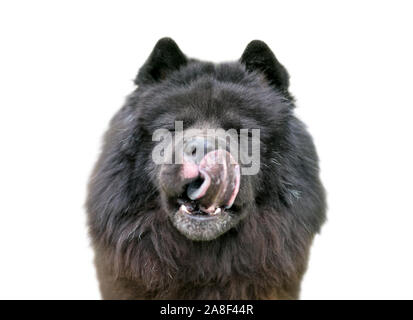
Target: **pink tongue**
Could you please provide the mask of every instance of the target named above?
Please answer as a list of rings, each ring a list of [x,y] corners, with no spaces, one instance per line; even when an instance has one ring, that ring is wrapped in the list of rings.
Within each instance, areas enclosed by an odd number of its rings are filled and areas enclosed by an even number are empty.
[[[199,167],[199,171],[201,176],[204,180],[201,185],[193,183],[189,186],[187,193],[188,197],[193,200],[197,200],[204,209],[209,212],[213,212],[216,208],[221,207],[230,208],[232,205],[238,193],[240,184],[240,170],[239,166],[229,152],[222,150],[216,150],[208,153],[201,161]]]

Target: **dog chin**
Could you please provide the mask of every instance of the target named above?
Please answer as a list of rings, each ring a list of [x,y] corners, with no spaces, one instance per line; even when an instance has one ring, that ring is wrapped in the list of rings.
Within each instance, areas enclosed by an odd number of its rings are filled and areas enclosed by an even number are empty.
[[[240,215],[235,213],[228,209],[218,207],[212,212],[204,212],[201,210],[197,211],[193,210],[188,206],[184,204],[181,204],[178,209],[173,212],[170,216],[173,225],[179,232],[189,239],[195,241],[208,241],[216,239],[237,225],[240,220]]]

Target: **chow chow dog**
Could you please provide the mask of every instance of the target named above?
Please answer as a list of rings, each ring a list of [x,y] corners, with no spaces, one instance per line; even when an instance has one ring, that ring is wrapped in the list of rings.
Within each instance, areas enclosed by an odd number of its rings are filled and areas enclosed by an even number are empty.
[[[318,158],[312,139],[303,123],[294,115],[295,101],[289,90],[289,75],[266,44],[258,39],[248,44],[240,59],[234,62],[216,64],[187,57],[171,38],[160,39],[135,79],[136,88],[128,97],[125,104],[113,118],[105,135],[102,151],[90,179],[87,202],[88,224],[95,253],[95,263],[103,299],[299,299],[300,283],[306,269],[311,243],[325,220],[325,193],[319,178]],[[227,148],[231,141],[238,144],[237,148]],[[164,160],[155,162],[158,154]],[[159,132],[166,134],[159,139]],[[257,156],[248,158],[254,152]]]

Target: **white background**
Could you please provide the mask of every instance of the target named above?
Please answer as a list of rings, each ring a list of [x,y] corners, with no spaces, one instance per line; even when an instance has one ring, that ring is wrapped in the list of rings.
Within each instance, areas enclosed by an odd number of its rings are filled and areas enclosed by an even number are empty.
[[[413,167],[412,140],[413,101],[412,92],[413,57],[412,34],[412,7],[408,1],[282,1],[207,1],[2,1],[0,7],[0,298],[96,299],[99,295],[85,223],[84,204],[87,180],[100,146],[101,137],[111,117],[122,104],[126,95],[133,90],[132,80],[159,38],[167,35],[173,38],[188,56],[219,62],[238,59],[249,40],[258,39],[265,40],[291,74],[291,90],[297,99],[299,117],[305,121],[314,137],[321,158],[322,178],[328,191],[329,220],[314,243],[309,268],[302,286],[302,299],[360,299],[413,298],[413,216],[412,195]]]

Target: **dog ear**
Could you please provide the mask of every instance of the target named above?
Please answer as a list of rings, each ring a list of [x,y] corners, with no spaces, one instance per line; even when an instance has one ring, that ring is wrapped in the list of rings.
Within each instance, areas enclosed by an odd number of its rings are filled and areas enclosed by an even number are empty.
[[[284,66],[280,64],[271,50],[263,41],[258,40],[254,40],[248,44],[240,59],[240,62],[245,65],[248,71],[257,71],[263,73],[270,84],[283,91],[287,91],[289,86],[289,76],[287,71]]]
[[[170,38],[161,38],[156,44],[152,52],[146,62],[140,69],[137,76],[134,81],[136,85],[158,82],[164,79],[171,72],[179,69],[179,68],[187,63],[187,59],[175,42],[175,41]]]

